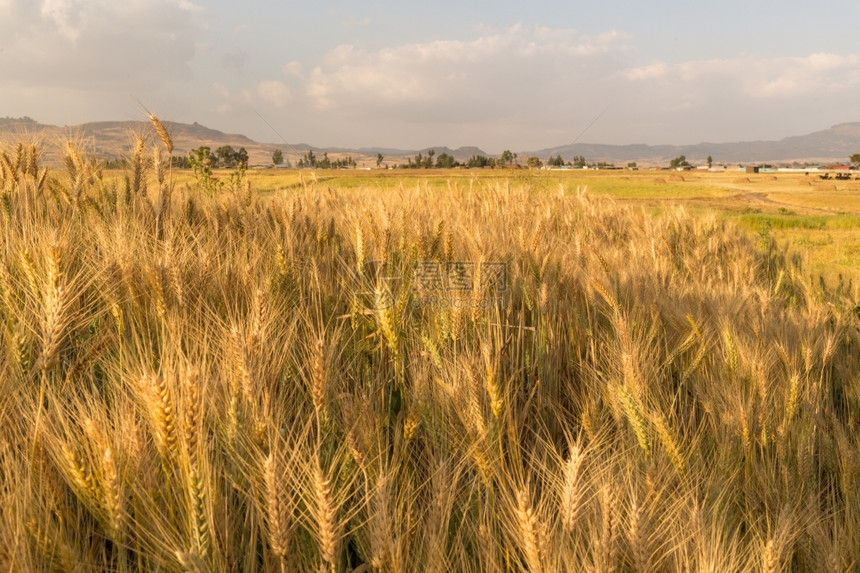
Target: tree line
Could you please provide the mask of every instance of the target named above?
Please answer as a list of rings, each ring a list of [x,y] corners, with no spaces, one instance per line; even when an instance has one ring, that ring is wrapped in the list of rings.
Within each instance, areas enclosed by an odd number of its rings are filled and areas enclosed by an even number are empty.
[[[350,156],[343,158],[333,159],[329,158],[327,152],[324,152],[323,157],[318,159],[312,150],[309,150],[297,163],[298,168],[338,169],[341,168],[352,168],[356,167],[356,161]]]
[[[219,146],[213,153],[210,146],[201,146],[188,152],[185,156],[178,155],[171,158],[173,167],[180,168],[194,168],[195,165],[203,166],[210,169],[222,168],[231,169],[241,166],[248,167],[249,158],[247,150],[241,146],[237,151],[231,145]]]
[[[406,169],[414,169],[421,168],[425,169],[436,168],[447,169],[459,167],[472,168],[504,168],[518,166],[516,153],[506,150],[497,158],[478,154],[473,155],[467,160],[463,162],[457,160],[453,155],[443,152],[437,155],[435,149],[430,148],[425,156],[420,152],[412,158],[407,158],[407,163],[397,165],[397,168]],[[381,163],[380,155],[378,157],[377,166]]]
[[[544,161],[535,156],[525,157],[523,161],[514,153],[509,150],[504,150],[498,158],[479,154],[472,155],[467,161],[460,161],[447,152],[437,154],[435,149],[430,148],[425,154],[419,152],[413,157],[407,158],[407,162],[395,165],[398,169],[447,169],[460,167],[467,168],[502,168],[519,167],[540,168],[544,166]],[[231,169],[241,166],[248,168],[249,156],[247,151],[243,146],[237,150],[228,144],[212,150],[210,146],[201,146],[190,151],[185,155],[171,156],[171,163],[174,168],[183,168],[192,169],[199,166],[210,169]],[[312,150],[308,150],[297,162],[296,167],[301,168],[324,169],[354,168],[358,165],[352,156],[334,159],[329,158],[326,151],[320,159]],[[588,161],[583,155],[574,155],[571,160],[566,160],[559,154],[546,160],[545,164],[550,167],[595,168],[614,168],[614,163],[603,161]],[[127,157],[103,159],[102,166],[107,169],[120,169],[127,168],[129,164]],[[669,162],[669,169],[687,168],[693,166],[684,155],[680,155]],[[286,162],[283,153],[280,149],[273,151],[272,162],[276,165],[282,165]],[[855,168],[860,167],[860,152],[850,155],[849,162]],[[376,158],[376,166],[381,167],[385,156],[379,152]],[[709,168],[713,165],[714,159],[709,155],[706,161]],[[636,162],[627,162],[627,168],[637,168]]]

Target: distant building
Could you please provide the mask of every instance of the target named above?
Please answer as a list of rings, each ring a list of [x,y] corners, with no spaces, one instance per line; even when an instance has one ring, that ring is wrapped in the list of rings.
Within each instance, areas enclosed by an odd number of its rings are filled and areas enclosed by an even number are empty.
[[[759,173],[760,168],[758,167],[760,166],[752,166],[749,165],[745,166],[745,173]]]

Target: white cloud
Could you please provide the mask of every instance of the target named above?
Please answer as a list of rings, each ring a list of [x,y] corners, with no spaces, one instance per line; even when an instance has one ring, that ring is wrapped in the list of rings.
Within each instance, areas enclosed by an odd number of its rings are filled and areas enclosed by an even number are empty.
[[[261,107],[265,108],[272,107],[282,108],[292,101],[292,91],[287,84],[279,80],[261,80],[252,89],[244,88],[232,91],[227,87],[217,82],[212,84],[213,91],[219,101],[214,110],[221,115],[231,114],[239,110],[245,110],[252,108]]]
[[[626,76],[631,80],[644,81],[658,79],[666,77],[670,71],[669,65],[664,62],[657,62],[655,63],[630,69],[626,72]]]
[[[102,90],[111,86],[131,90],[148,87],[151,83],[190,77],[189,61],[194,54],[194,36],[198,30],[197,15],[201,12],[198,7],[184,0],[129,0],[122,2],[107,0],[6,0],[0,34],[3,47],[0,60],[5,82],[30,87],[54,87]]]
[[[803,133],[860,117],[860,54],[812,53],[798,57],[762,57],[754,55],[679,61],[677,50],[665,61],[642,61],[647,42],[614,30],[592,34],[547,26],[477,27],[460,38],[390,44],[383,32],[372,33],[388,16],[382,13],[331,13],[329,34],[314,32],[314,41],[277,44],[281,37],[265,37],[266,26],[249,28],[234,16],[223,18],[213,4],[206,10],[185,0],[0,0],[0,102],[9,114],[29,115],[48,121],[128,117],[136,96],[161,115],[173,114],[172,120],[197,120],[242,133],[260,119],[252,112],[272,110],[298,139],[342,145],[380,145],[477,144],[489,150],[537,148],[571,142],[585,129],[580,141],[612,143],[677,143]],[[321,54],[314,51],[334,37],[344,43]],[[340,23],[360,26],[346,31]]]
[[[728,93],[758,99],[788,99],[815,93],[854,90],[860,86],[860,56],[816,53],[805,57],[788,57],[774,58],[746,57],[731,59],[714,59],[674,63],[659,62],[626,70],[625,77],[643,89],[658,89],[666,96],[671,98],[674,92],[712,92],[723,97]]]
[[[291,61],[283,66],[283,71],[288,74],[299,78],[303,77],[303,67],[301,63],[296,61]]]
[[[418,133],[415,139],[472,142],[500,140],[516,138],[524,148],[569,143],[586,129],[581,141],[647,143],[729,141],[764,133],[790,134],[825,127],[827,121],[852,121],[860,111],[860,56],[817,53],[802,57],[773,57],[746,56],[673,62],[657,61],[644,65],[632,64],[635,53],[630,36],[614,31],[587,37],[573,30],[516,26],[503,30],[479,28],[471,39],[418,42],[374,49],[354,44],[339,45],[305,71],[296,63],[287,64],[283,70],[303,87],[303,102],[294,96],[293,102],[323,114],[346,130],[361,131],[373,124],[375,134],[386,133],[402,141],[406,132]]]
[[[283,82],[275,80],[260,81],[257,86],[257,95],[262,101],[277,107],[283,107],[291,100],[291,92],[289,87]]]
[[[569,110],[573,98],[566,102],[556,90],[577,88],[583,82],[595,82],[621,66],[627,37],[615,32],[587,38],[571,30],[555,30],[541,27],[529,28],[515,26],[502,31],[483,30],[481,35],[471,40],[443,40],[370,50],[351,45],[342,45],[330,51],[305,79],[305,91],[315,108],[322,111],[340,110],[358,114],[391,113],[399,115],[415,114],[417,108],[431,116],[455,116],[462,112],[488,116],[511,113],[511,106],[528,105],[540,106],[549,101],[561,101],[561,109]]]
[[[76,43],[81,31],[83,14],[75,9],[75,2],[67,0],[43,0],[40,10],[41,15],[46,19],[53,22],[57,27],[60,33],[71,42]]]
[[[823,92],[836,93],[857,89],[860,85],[860,58],[856,55],[845,56],[817,53],[803,58],[783,58],[769,61],[760,66],[762,80],[753,83],[749,90],[750,96],[764,98],[788,98]]]

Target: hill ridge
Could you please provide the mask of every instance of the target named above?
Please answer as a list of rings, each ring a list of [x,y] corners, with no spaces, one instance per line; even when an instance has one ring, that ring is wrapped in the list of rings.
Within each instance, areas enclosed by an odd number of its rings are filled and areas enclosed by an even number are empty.
[[[610,144],[575,143],[527,151],[516,151],[519,157],[535,156],[545,159],[559,155],[567,161],[578,155],[590,161],[604,161],[619,164],[638,162],[642,164],[666,164],[673,158],[683,154],[691,162],[704,163],[709,155],[716,163],[731,164],[735,163],[846,162],[852,154],[860,152],[860,121],[835,124],[829,128],[802,135],[789,136],[778,140],[759,140],[721,143],[705,142],[684,145]],[[473,155],[492,156],[476,146],[429,146],[418,149],[404,149],[380,146],[367,146],[358,148],[313,146],[305,143],[290,144],[286,143],[258,142],[242,134],[228,133],[193,122],[163,121],[174,141],[175,154],[184,154],[200,145],[246,147],[252,164],[268,164],[275,149],[280,149],[287,160],[294,163],[311,149],[316,154],[329,153],[334,157],[350,155],[361,165],[375,165],[377,154],[382,153],[386,164],[399,163],[420,153],[426,156],[431,148],[438,155],[446,153],[463,162]],[[129,133],[153,134],[149,121],[113,120],[94,121],[71,126],[58,126],[41,123],[25,115],[20,118],[0,117],[0,136],[8,140],[17,137],[63,140],[74,134],[90,139],[94,155],[107,158],[123,156],[129,152]]]

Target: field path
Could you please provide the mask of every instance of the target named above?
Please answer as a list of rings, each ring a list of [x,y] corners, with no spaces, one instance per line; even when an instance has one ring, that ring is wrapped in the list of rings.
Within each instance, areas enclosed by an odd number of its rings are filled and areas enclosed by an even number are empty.
[[[793,203],[781,201],[775,198],[767,192],[757,191],[752,191],[736,188],[729,190],[737,193],[730,198],[738,202],[746,204],[750,206],[765,206],[771,208],[784,208],[799,214],[819,214],[828,215],[843,214],[860,215],[857,211],[841,209],[838,210],[804,205],[798,205]]]

